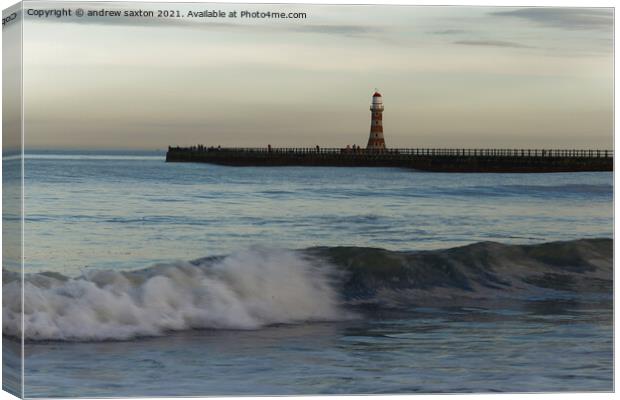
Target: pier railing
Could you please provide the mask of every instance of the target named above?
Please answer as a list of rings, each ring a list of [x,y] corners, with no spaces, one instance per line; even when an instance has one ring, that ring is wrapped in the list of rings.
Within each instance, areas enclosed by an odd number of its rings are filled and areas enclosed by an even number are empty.
[[[208,147],[200,145],[188,147],[170,147],[168,151],[181,152],[218,152],[254,155],[282,154],[295,155],[317,154],[324,155],[349,154],[380,155],[378,154],[391,155],[440,157],[444,156],[455,157],[532,157],[576,158],[613,158],[614,150],[604,150],[592,149],[588,150],[566,149],[469,149],[439,148],[400,148],[377,150],[369,150],[362,148],[357,148],[285,147],[237,147],[233,148],[227,147]]]

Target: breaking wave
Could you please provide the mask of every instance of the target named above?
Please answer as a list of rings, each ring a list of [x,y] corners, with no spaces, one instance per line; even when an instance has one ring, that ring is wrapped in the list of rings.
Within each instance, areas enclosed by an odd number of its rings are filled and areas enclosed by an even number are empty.
[[[27,275],[25,279],[24,322],[26,338],[30,340],[86,340],[127,339],[142,336],[160,335],[166,332],[202,328],[225,329],[255,329],[270,324],[312,321],[340,320],[349,316],[341,307],[335,287],[335,270],[328,265],[290,251],[253,249],[220,259],[207,259],[200,262],[157,265],[140,271],[120,271],[108,270],[86,271],[78,278],[71,279],[56,273],[42,273]],[[3,332],[10,336],[19,336],[20,316],[20,281],[5,275],[3,311]]]
[[[211,257],[189,262],[157,265],[138,271],[95,270],[83,272],[81,277],[71,278],[55,273],[28,274],[25,278],[24,319],[26,340],[120,340],[190,329],[255,329],[274,324],[313,321],[337,321],[355,317],[359,307],[461,306],[483,302],[498,304],[517,300],[522,301],[566,295],[580,296],[593,295],[611,299],[613,284],[613,241],[609,239],[583,239],[566,242],[554,242],[535,245],[509,245],[485,242],[444,250],[409,252],[398,252],[375,248],[345,247],[319,247],[296,251],[255,248],[223,257]],[[20,276],[4,272],[3,334],[16,337],[20,335]]]

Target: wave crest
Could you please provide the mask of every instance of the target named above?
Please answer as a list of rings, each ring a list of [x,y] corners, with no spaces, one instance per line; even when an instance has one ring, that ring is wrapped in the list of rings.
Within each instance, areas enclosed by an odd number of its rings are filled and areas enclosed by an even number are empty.
[[[343,319],[348,315],[341,307],[339,297],[334,288],[335,271],[330,265],[290,251],[268,250],[255,248],[220,259],[195,264],[182,262],[156,266],[138,271],[93,270],[84,272],[80,278],[70,279],[58,274],[34,274],[26,276],[24,305],[25,323],[25,337],[30,340],[85,340],[128,339],[140,336],[160,335],[167,331],[205,328],[228,329],[255,329],[270,324]],[[3,333],[19,337],[19,302],[9,303],[3,306]],[[18,299],[19,281],[13,281],[3,286],[8,298]]]
[[[577,296],[584,300],[595,298],[611,302],[613,286],[613,241],[609,239],[583,239],[530,245],[513,245],[485,242],[443,250],[403,252],[374,248],[346,247],[319,247],[296,251],[255,248],[225,257],[205,258],[190,262],[157,265],[136,271],[94,270],[84,272],[77,279],[50,272],[25,275],[25,339],[30,340],[118,340],[190,329],[255,329],[272,324],[311,321],[335,321],[354,317],[350,306],[391,307],[407,309],[413,306],[442,306],[495,305],[546,298]],[[3,333],[11,336],[20,337],[20,275],[4,272]]]

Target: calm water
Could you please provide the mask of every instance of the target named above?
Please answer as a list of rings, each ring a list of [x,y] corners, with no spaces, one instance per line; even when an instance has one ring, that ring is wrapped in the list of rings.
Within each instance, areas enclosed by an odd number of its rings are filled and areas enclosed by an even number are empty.
[[[25,234],[27,267],[29,271],[51,270],[75,275],[83,267],[106,268],[126,268],[143,267],[159,261],[188,260],[210,255],[225,254],[256,244],[285,248],[304,248],[314,246],[367,246],[398,250],[438,249],[489,240],[510,243],[534,243],[590,237],[612,237],[612,215],[613,179],[611,173],[509,174],[460,174],[426,173],[386,168],[250,168],[178,163],[165,164],[163,157],[101,156],[32,156],[26,160],[26,225]]]
[[[44,155],[30,155],[26,161],[26,272],[55,271],[67,277],[85,277],[93,291],[105,281],[121,286],[119,274],[90,276],[99,269],[114,272],[149,267],[158,262],[175,263],[175,272],[185,267],[180,262],[207,256],[235,254],[258,244],[263,249],[303,249],[314,246],[344,246],[377,247],[395,251],[443,249],[484,241],[520,244],[612,236],[613,179],[611,173],[511,174],[456,174],[428,173],[386,168],[241,168],[196,164],[165,164],[162,156]],[[287,271],[306,265],[280,254],[281,270],[269,267],[271,259],[242,255],[223,265],[245,276],[235,283],[244,286],[247,302],[224,302],[217,321],[209,320],[208,329],[170,332],[118,341],[127,321],[104,321],[96,330],[103,333],[114,322],[114,334],[92,342],[92,331],[80,330],[92,320],[67,321],[62,330],[45,330],[54,320],[37,325],[39,338],[71,334],[86,341],[35,340],[26,344],[26,396],[37,397],[250,394],[375,393],[527,391],[609,391],[613,389],[611,293],[587,294],[554,290],[545,296],[495,306],[432,308],[371,309],[348,306],[332,310],[332,303],[312,303],[329,297],[330,290]],[[46,302],[66,306],[67,297],[80,305],[71,312],[91,311],[98,298],[114,301],[129,292],[112,291],[85,297],[84,280],[73,280],[52,293],[42,292]],[[139,287],[141,298],[165,299],[158,311],[182,297],[178,286]],[[263,298],[289,294],[300,302],[287,307]],[[327,322],[289,324],[314,313]],[[246,319],[249,310],[263,319],[256,324]],[[183,287],[184,294],[201,289],[192,285]],[[182,308],[194,318],[199,310]]]

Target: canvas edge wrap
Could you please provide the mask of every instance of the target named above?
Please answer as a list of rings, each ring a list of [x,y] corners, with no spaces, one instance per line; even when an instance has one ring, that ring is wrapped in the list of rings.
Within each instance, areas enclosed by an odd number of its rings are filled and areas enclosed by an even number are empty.
[[[3,188],[2,195],[3,209],[2,234],[3,282],[11,281],[12,290],[7,290],[9,286],[3,286],[3,307],[11,307],[22,320],[17,322],[21,333],[20,337],[7,337],[3,331],[3,345],[2,362],[3,369],[2,390],[18,397],[24,398],[23,317],[23,226],[23,185],[24,169],[23,146],[23,81],[22,77],[23,47],[23,4],[20,2],[3,10],[3,25],[2,29],[3,51],[2,75],[3,79],[2,108],[3,112],[2,131],[2,148]]]

